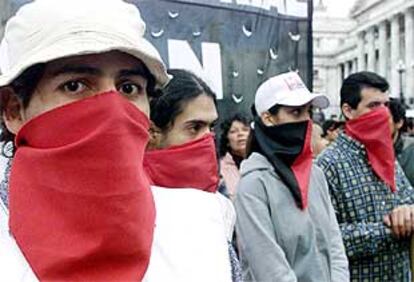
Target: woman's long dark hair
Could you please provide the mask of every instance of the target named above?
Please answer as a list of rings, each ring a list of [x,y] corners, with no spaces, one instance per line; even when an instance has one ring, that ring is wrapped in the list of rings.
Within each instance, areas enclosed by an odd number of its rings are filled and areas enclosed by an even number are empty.
[[[182,111],[185,104],[201,95],[206,95],[213,98],[215,105],[216,103],[215,94],[207,84],[200,78],[191,72],[186,70],[178,69],[171,69],[167,72],[173,76],[173,77],[163,91],[163,95],[153,98],[150,103],[150,119],[161,131],[165,131],[173,125],[176,118]]]

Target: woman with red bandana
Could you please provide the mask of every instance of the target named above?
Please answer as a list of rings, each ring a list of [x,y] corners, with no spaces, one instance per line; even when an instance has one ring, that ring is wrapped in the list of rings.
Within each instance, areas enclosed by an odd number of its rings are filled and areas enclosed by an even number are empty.
[[[1,197],[0,209],[0,281],[141,281],[149,264],[155,220],[155,207],[149,183],[143,168],[143,157],[148,139],[149,119],[149,97],[155,94],[155,87],[160,88],[168,82],[169,78],[158,52],[144,37],[145,25],[136,7],[120,0],[36,0],[24,6],[8,21],[0,48],[0,88],[2,123],[1,140],[12,144],[14,153],[8,185],[8,197]]]
[[[326,96],[311,94],[297,74],[290,72],[273,77],[264,82],[256,92],[254,109],[256,114],[248,152],[249,157],[241,165],[241,178],[238,188],[235,203],[238,218],[236,227],[239,238],[239,248],[245,281],[313,281],[336,282],[349,281],[348,265],[338,226],[329,196],[327,184],[323,172],[312,163],[311,137],[312,123],[310,119],[310,106],[324,108],[329,105]]]
[[[234,226],[235,217],[234,208],[229,200],[217,192],[219,177],[214,136],[211,131],[218,117],[216,106],[215,95],[206,83],[192,73],[182,70],[169,70],[173,78],[164,90],[164,95],[151,101],[152,138],[151,149],[145,155],[144,164],[153,185],[152,189],[157,211],[153,246],[149,268],[143,281],[207,281],[232,281],[232,276],[229,246]]]

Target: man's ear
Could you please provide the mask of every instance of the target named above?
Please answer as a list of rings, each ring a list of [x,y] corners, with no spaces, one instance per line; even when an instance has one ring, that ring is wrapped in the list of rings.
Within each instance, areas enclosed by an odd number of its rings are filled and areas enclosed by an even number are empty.
[[[273,121],[272,120],[272,115],[268,112],[263,112],[260,116],[261,120],[265,126],[270,126],[274,125]]]
[[[160,147],[161,137],[161,131],[152,121],[150,122],[149,135],[150,139],[148,144],[147,149],[151,150],[152,149],[156,149]]]
[[[342,113],[345,117],[348,121],[349,120],[353,119],[353,112],[352,114],[353,110],[352,108],[348,103],[344,103],[341,107]]]
[[[4,87],[0,89],[0,100],[2,111],[2,118],[7,128],[11,133],[15,134],[18,132],[25,122],[22,116],[23,105],[11,87]]]

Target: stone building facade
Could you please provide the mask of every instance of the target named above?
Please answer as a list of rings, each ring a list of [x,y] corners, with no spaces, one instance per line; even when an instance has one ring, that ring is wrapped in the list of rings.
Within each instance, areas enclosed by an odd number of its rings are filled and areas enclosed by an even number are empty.
[[[391,86],[390,93],[392,97],[403,97],[408,105],[414,105],[414,0],[357,0],[348,17],[344,18],[329,18],[324,9],[323,1],[319,1],[315,8],[314,21],[314,91],[325,93],[331,98],[332,105],[327,114],[339,114],[339,91],[342,80],[350,74],[357,71],[367,70],[376,72],[386,77]]]
[[[3,36],[3,33],[6,22],[10,15],[10,1],[8,0],[0,0],[0,38],[4,37]]]

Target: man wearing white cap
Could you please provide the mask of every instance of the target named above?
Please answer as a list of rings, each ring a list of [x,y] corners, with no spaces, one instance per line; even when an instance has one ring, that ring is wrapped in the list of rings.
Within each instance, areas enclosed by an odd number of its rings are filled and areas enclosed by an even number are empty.
[[[142,169],[143,155],[148,139],[149,97],[170,80],[157,50],[144,39],[145,25],[137,8],[120,0],[37,0],[24,6],[8,21],[0,48],[0,88],[2,123],[1,140],[7,143],[13,142],[13,162],[9,179],[9,197],[0,201],[0,281],[133,281],[140,281],[148,266],[154,226],[155,208],[148,181]]]
[[[241,260],[245,281],[327,281],[337,282],[349,280],[348,265],[338,226],[329,196],[327,184],[322,171],[312,164],[310,106],[324,108],[329,105],[326,96],[311,94],[297,74],[290,72],[273,77],[264,82],[257,90],[254,105],[256,113],[250,144],[248,159],[241,164],[241,179],[238,186],[235,204],[238,216],[236,224],[240,242]]]

